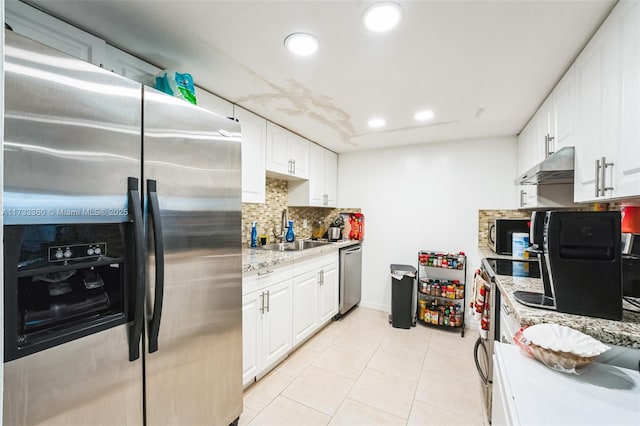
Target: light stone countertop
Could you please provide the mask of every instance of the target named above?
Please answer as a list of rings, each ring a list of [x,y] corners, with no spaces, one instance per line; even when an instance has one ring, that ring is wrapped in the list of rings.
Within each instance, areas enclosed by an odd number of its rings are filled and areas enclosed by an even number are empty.
[[[264,250],[260,248],[243,248],[242,255],[243,273],[257,270],[266,267],[297,260],[302,258],[330,252],[346,247],[361,243],[361,241],[355,240],[345,240],[343,241],[335,242],[319,247],[297,251],[280,251]]]
[[[640,349],[640,314],[624,310],[622,321],[617,321],[578,315],[569,314],[526,306],[516,301],[513,293],[518,290],[522,291],[543,292],[543,284],[541,279],[496,275],[496,283],[503,297],[501,302],[505,303],[521,326],[531,325],[543,323],[554,323],[567,326],[598,339],[602,342],[630,348]],[[499,257],[489,249],[486,253],[481,247],[482,256],[493,258]],[[639,310],[624,301],[623,307]],[[508,255],[502,258],[510,258]]]

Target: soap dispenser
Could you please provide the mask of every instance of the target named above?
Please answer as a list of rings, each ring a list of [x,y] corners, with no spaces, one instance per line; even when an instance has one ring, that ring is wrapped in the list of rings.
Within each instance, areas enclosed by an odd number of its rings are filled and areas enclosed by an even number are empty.
[[[257,223],[258,222],[254,221],[252,223],[251,236],[250,248],[256,248],[257,242]]]
[[[287,242],[294,242],[295,238],[295,236],[293,228],[293,220],[289,220],[289,224],[287,232],[285,238]]]

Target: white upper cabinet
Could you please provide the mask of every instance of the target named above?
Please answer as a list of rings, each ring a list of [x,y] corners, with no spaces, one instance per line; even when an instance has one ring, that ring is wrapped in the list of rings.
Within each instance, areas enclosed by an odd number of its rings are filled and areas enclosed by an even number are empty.
[[[332,151],[326,150],[324,152],[324,187],[326,206],[333,207],[337,207],[337,197],[338,175],[338,155]]]
[[[155,78],[161,69],[153,65],[123,51],[110,45],[106,45],[106,55],[104,64],[104,68],[118,74],[151,87],[155,87]]]
[[[266,168],[267,172],[275,173],[278,178],[294,178],[309,179],[309,141],[273,123],[267,122],[267,155]]]
[[[574,87],[574,71],[573,66],[557,84],[553,91],[542,104],[520,135],[518,142],[518,175],[522,174],[562,148],[568,146],[574,146],[573,126],[575,106]]]
[[[234,111],[234,116],[240,123],[242,135],[242,202],[255,203],[265,203],[265,164],[266,142],[266,130],[267,124],[266,120],[236,105]]]
[[[623,10],[616,27],[619,32],[621,59],[621,88],[622,92],[620,110],[620,140],[617,146],[614,169],[614,189],[616,197],[640,197],[640,6],[638,2],[630,2]]]
[[[290,132],[289,139],[289,151],[293,164],[293,171],[292,176],[305,179],[309,179],[309,151],[311,143],[306,139]]]
[[[224,117],[230,118],[234,118],[234,106],[232,103],[201,88],[196,86],[196,93],[197,105],[212,112],[214,112]]]
[[[6,0],[5,5],[5,20],[13,29],[17,33],[59,50],[73,56],[99,66],[103,66],[106,54],[106,42],[92,35],[23,3],[13,0]]]
[[[574,196],[576,201],[598,201],[640,196],[640,145],[639,141],[640,93],[639,67],[640,55],[640,14],[637,2],[623,1],[618,4],[576,61],[575,68],[577,107],[575,127],[577,140]]]
[[[563,147],[574,146],[575,142],[572,137],[575,106],[574,85],[574,67],[572,66],[567,72],[556,86],[552,93],[552,108],[550,116],[550,131],[549,144],[550,152],[556,152]]]
[[[288,206],[303,206],[336,207],[337,181],[337,154],[334,153],[314,143],[310,143],[309,153],[309,179],[304,181],[290,181],[288,192]]]

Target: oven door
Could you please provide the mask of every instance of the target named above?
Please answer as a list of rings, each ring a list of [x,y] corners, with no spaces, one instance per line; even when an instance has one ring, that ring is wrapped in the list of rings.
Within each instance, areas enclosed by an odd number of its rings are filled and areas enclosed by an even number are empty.
[[[496,338],[496,327],[499,317],[496,312],[496,294],[498,290],[496,287],[494,274],[489,265],[486,264],[486,259],[482,259],[481,276],[486,282],[490,283],[490,287],[485,299],[489,306],[489,329],[487,334],[487,338],[479,337],[474,346],[474,361],[482,383],[483,399],[484,404],[488,421],[491,422],[492,400],[493,366],[493,359],[494,341]]]
[[[474,346],[474,361],[482,383],[482,397],[486,412],[488,421],[491,421],[492,384],[492,362],[493,340],[479,337]]]

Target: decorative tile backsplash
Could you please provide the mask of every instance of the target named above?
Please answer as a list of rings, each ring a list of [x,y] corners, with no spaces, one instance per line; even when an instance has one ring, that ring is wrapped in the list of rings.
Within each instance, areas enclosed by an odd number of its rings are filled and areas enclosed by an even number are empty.
[[[530,211],[510,210],[479,210],[478,239],[478,247],[486,247],[488,244],[488,222],[493,219],[498,218],[526,219],[531,217]]]
[[[250,246],[251,223],[256,220],[258,233],[267,235],[269,243],[275,242],[274,229],[279,233],[282,214],[283,210],[287,208],[288,186],[288,181],[266,177],[266,186],[265,204],[242,203],[242,241],[244,246]],[[361,212],[356,208],[345,208],[341,209],[314,207],[288,207],[289,220],[294,220],[294,231],[297,239],[310,238],[312,222],[320,220],[328,225],[342,212]],[[307,222],[307,229],[302,227],[305,218]]]
[[[486,247],[488,243],[488,223],[491,219],[500,218],[527,219],[531,217],[531,210],[479,210],[478,245],[480,247]],[[599,204],[584,204],[584,207],[572,208],[571,210],[583,211],[596,210],[619,210],[621,206],[617,203],[603,203]]]

